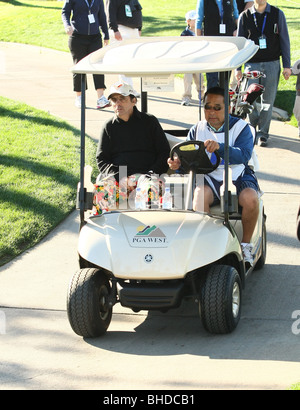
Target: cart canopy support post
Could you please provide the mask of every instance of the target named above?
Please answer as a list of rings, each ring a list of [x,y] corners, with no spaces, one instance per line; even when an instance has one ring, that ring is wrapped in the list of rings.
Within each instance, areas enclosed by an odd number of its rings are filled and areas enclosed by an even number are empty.
[[[148,111],[148,95],[146,91],[143,91],[143,80],[142,77],[140,82],[141,86],[141,111],[145,113],[149,112]]]
[[[81,130],[80,153],[80,183],[79,198],[80,220],[80,229],[85,223],[85,218],[84,220],[86,190],[84,186],[84,178],[85,156],[85,116],[86,84],[86,74],[82,74],[81,77]]]
[[[234,235],[229,219],[230,209],[230,204],[232,204],[232,194],[229,190],[229,81],[231,73],[227,71],[223,71],[225,72],[220,73],[220,85],[224,90],[225,115],[224,130],[224,168],[225,172],[224,173],[224,197],[223,201],[224,205],[222,211],[224,215],[224,223],[228,228],[233,235]]]

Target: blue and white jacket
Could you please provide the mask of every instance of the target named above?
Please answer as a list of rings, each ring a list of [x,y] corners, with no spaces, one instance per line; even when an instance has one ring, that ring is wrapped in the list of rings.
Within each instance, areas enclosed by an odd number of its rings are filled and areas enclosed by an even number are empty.
[[[236,117],[229,116],[229,163],[232,170],[232,180],[235,181],[244,173],[246,166],[248,169],[248,162],[251,158],[254,144],[253,137],[250,127],[247,122]],[[224,156],[224,144],[225,134],[223,129],[224,125],[217,133],[211,128],[206,120],[204,120],[199,122],[191,128],[187,136],[187,140],[197,140],[204,141],[208,139],[212,139],[218,142],[220,147],[218,152],[222,159]],[[222,160],[218,168],[208,175],[220,182],[223,181],[224,161]]]

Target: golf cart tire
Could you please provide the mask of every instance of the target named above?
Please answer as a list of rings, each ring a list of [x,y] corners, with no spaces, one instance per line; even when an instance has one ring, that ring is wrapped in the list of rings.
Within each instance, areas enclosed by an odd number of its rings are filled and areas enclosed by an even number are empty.
[[[266,218],[264,215],[263,217],[262,231],[261,238],[261,254],[255,265],[254,269],[257,270],[262,269],[265,264],[267,251],[267,241],[266,222]]]
[[[241,313],[242,289],[241,280],[237,270],[233,267],[225,265],[215,265],[210,268],[205,281],[201,289],[199,309],[200,307],[200,315],[204,328],[209,332],[215,334],[226,334],[230,333],[235,329],[239,322]]]
[[[74,332],[80,336],[88,338],[98,337],[105,333],[110,324],[112,315],[112,307],[108,305],[108,301],[111,289],[109,281],[107,277],[101,270],[93,268],[84,268],[76,272],[72,278],[69,287],[67,301],[67,311],[70,324]]]

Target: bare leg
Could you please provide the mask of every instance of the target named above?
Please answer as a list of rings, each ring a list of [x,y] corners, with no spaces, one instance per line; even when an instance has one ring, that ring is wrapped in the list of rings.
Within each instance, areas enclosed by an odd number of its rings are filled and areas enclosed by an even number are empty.
[[[250,243],[256,224],[258,218],[259,210],[259,203],[257,193],[254,189],[250,188],[246,188],[240,193],[239,198],[239,203],[242,208],[242,215],[243,235],[242,242]],[[212,189],[206,185],[202,187],[197,186],[194,193],[193,208],[195,211],[199,211],[210,212],[210,207],[213,202],[214,198]]]
[[[201,212],[205,212],[209,213],[210,211],[210,206],[213,202],[214,198],[212,189],[209,186],[205,185],[203,186],[197,186],[194,193],[193,205],[193,209],[196,211]]]
[[[243,234],[243,238],[241,242],[250,243],[255,227],[258,218],[259,210],[259,203],[257,193],[254,189],[250,188],[246,188],[240,193],[239,198],[239,203],[242,208],[242,216]]]

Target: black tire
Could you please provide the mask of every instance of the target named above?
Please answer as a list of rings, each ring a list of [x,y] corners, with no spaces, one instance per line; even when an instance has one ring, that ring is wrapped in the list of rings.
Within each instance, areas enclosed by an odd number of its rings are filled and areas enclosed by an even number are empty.
[[[92,268],[84,268],[75,273],[71,280],[69,287],[67,299],[67,311],[70,324],[74,332],[80,336],[85,337],[97,337],[103,335],[106,331],[111,321],[112,313],[112,307],[108,307],[108,299],[111,289],[109,281],[106,275],[100,270]]]
[[[209,332],[215,334],[226,334],[230,333],[235,329],[239,322],[241,313],[242,289],[240,277],[235,268],[225,265],[217,265],[211,267],[201,290],[199,307],[200,311],[200,315],[204,328]]]
[[[267,252],[267,240],[266,223],[266,219],[264,215],[263,219],[262,234],[261,250],[261,254],[258,260],[255,265],[254,269],[257,270],[262,269],[265,264]]]

